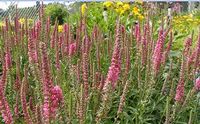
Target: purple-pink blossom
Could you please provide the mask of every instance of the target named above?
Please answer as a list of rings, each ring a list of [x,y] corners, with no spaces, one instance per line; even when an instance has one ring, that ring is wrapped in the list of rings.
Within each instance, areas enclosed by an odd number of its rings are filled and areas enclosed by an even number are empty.
[[[200,89],[200,78],[199,76],[196,80],[195,84],[195,88],[198,92]]]
[[[51,111],[51,115],[54,119],[56,112],[57,108],[58,110],[59,104],[63,99],[63,96],[62,89],[58,86],[57,85],[55,86],[51,89],[51,94],[50,98],[51,102],[50,113]]]
[[[11,58],[11,54],[9,49],[7,48],[5,55],[6,69],[8,70],[11,66],[12,63]]]
[[[180,79],[178,84],[176,90],[175,100],[178,102],[182,102],[183,101],[184,93],[184,80],[182,79]]]
[[[77,46],[76,48],[76,42],[73,42],[75,43],[71,43],[69,46],[69,50],[68,48],[69,52],[68,51],[69,55],[70,56],[71,56],[75,54]]]
[[[141,38],[141,35],[140,26],[138,22],[135,27],[134,35],[137,42],[140,42]]]
[[[116,36],[115,44],[113,53],[111,61],[111,67],[110,65],[106,80],[105,82],[108,83],[110,82],[111,83],[113,88],[115,88],[116,84],[117,79],[118,80],[121,68],[121,57],[120,52],[121,54],[120,49],[120,33],[119,35],[120,31],[118,26],[116,33],[117,33]]]
[[[162,57],[163,42],[163,38],[164,40],[163,35],[163,30],[160,30],[159,33],[159,37],[154,50],[153,55],[153,61],[152,59],[153,63],[152,61],[153,65],[153,69],[155,70],[155,74],[157,74],[158,70],[159,71],[161,63]]]

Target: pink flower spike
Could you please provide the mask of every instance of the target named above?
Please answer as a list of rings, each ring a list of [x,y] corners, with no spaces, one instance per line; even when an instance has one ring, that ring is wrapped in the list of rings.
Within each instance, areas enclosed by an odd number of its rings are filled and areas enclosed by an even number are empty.
[[[71,43],[69,46],[69,56],[71,56],[75,54],[76,50],[76,43],[74,42],[75,43]]]
[[[175,100],[180,103],[181,102],[183,101],[184,93],[184,80],[182,79],[180,79],[177,87],[176,90]]]
[[[55,118],[56,113],[56,109],[57,110],[59,106],[59,102],[60,104],[63,99],[63,96],[62,89],[58,86],[57,85],[55,86],[51,89],[51,95],[50,99],[51,101],[51,105],[50,110],[52,119],[53,118]]]

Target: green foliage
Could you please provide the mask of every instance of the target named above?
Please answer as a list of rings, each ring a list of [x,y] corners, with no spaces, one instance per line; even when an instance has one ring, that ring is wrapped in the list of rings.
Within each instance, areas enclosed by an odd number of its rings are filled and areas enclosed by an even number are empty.
[[[59,24],[63,24],[65,22],[68,15],[68,11],[66,6],[63,4],[58,3],[54,3],[52,4],[48,4],[45,8],[45,15],[50,17],[52,25],[53,23],[53,26],[56,20],[57,19],[59,23]]]
[[[66,123],[77,124],[82,122],[80,114],[83,114],[83,124],[95,124],[97,119],[97,115],[100,115],[99,123],[106,124],[163,124],[169,118],[173,117],[170,121],[174,124],[184,124],[188,123],[191,117],[192,124],[199,124],[200,111],[199,107],[200,103],[200,93],[196,92],[192,95],[189,94],[194,86],[194,62],[189,66],[187,62],[184,70],[185,92],[184,100],[188,98],[187,104],[182,107],[182,103],[177,103],[174,99],[176,89],[180,76],[181,65],[182,61],[186,62],[182,58],[185,38],[192,35],[189,33],[182,33],[175,31],[174,26],[172,29],[173,33],[173,38],[172,47],[166,59],[166,62],[162,62],[161,66],[157,75],[154,74],[153,60],[154,47],[158,38],[158,32],[160,25],[159,21],[161,13],[157,14],[159,16],[150,16],[151,24],[153,30],[147,40],[147,49],[142,45],[143,40],[136,42],[132,29],[135,25],[136,18],[126,13],[120,16],[112,9],[107,9],[108,19],[107,23],[104,19],[102,14],[104,10],[102,3],[93,3],[87,3],[86,15],[82,19],[79,11],[74,11],[68,16],[66,7],[59,3],[46,5],[45,14],[51,17],[51,22],[54,23],[57,17],[59,24],[63,24],[66,21],[70,28],[69,34],[81,35],[77,39],[62,31],[53,34],[53,28],[49,26],[51,36],[46,37],[46,32],[41,30],[45,28],[46,24],[42,22],[41,29],[38,25],[38,32],[32,32],[27,35],[25,33],[27,30],[20,26],[19,32],[15,32],[15,25],[6,32],[3,27],[0,31],[0,52],[2,63],[0,63],[0,71],[3,71],[4,60],[6,49],[10,49],[12,61],[12,66],[8,69],[6,77],[6,83],[5,98],[9,103],[15,123],[25,123],[25,116],[22,109],[21,96],[19,94],[19,89],[15,89],[17,74],[17,64],[20,64],[20,84],[26,78],[24,70],[28,69],[27,85],[24,91],[26,95],[27,107],[33,123],[37,123],[37,118],[41,119],[36,111],[37,106],[41,107],[39,113],[43,111],[44,100],[45,94],[43,90],[44,84],[50,80],[53,82],[52,87],[57,85],[62,89],[63,99],[59,103],[55,118],[51,118],[52,124],[64,124]],[[120,33],[119,40],[121,69],[115,88],[110,87],[105,91],[105,82],[111,62],[115,62],[117,57],[112,59],[113,48],[116,37],[116,20],[120,17],[120,24],[125,27],[125,31]],[[79,43],[78,50],[72,55],[66,54],[66,40],[70,44],[75,42]],[[47,67],[49,63],[49,68],[43,68],[43,59],[44,54],[41,49],[41,44],[47,43]],[[124,95],[123,109],[118,114],[118,108],[121,101],[121,97],[124,92],[125,81],[128,87]],[[169,35],[167,35],[162,51],[162,56],[166,51],[169,41]],[[84,94],[85,86],[84,88],[85,80],[87,80],[89,93],[87,99]],[[81,29],[80,22],[85,20],[86,30],[86,34]],[[29,59],[34,56],[30,53],[37,54],[38,62],[31,62]],[[144,30],[144,24],[148,21],[144,20],[140,22],[141,30],[142,37]],[[17,116],[15,113],[15,107],[18,99],[19,103],[19,112]],[[98,31],[96,40],[92,34],[95,25]],[[189,58],[191,54],[196,48],[196,43],[189,51],[187,58]],[[88,46],[84,45],[84,39],[87,35],[90,40]],[[30,45],[31,38],[29,36],[31,33],[38,36],[32,39],[34,45]],[[192,40],[196,42],[198,34],[196,29]],[[147,55],[147,59],[143,65],[142,61],[143,55]],[[55,47],[51,47],[53,38],[55,38]],[[82,54],[84,48],[89,48],[88,52]],[[130,69],[126,73],[126,66],[130,65]],[[44,79],[46,72],[50,79]],[[83,67],[87,59],[87,68]],[[11,39],[18,39],[18,42],[11,41]],[[100,88],[100,84],[104,85],[103,89]],[[4,119],[0,117],[0,124]],[[12,42],[15,44],[7,44],[7,42]],[[60,63],[60,69],[56,66]],[[45,42],[41,43],[43,37]],[[128,61],[127,57],[130,57],[130,62]],[[83,58],[86,53],[86,59],[83,59]],[[32,28],[30,24],[28,29]],[[23,88],[23,85],[18,86]],[[49,102],[54,104],[54,101]]]

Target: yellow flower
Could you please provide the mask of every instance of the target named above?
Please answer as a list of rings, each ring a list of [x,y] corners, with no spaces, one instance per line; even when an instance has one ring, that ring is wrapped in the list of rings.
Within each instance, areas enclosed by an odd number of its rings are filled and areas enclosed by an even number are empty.
[[[63,32],[63,27],[64,26],[60,25],[58,27],[58,32]]]
[[[33,23],[33,19],[28,19],[28,23],[32,24]]]
[[[113,2],[109,1],[107,1],[103,3],[103,6],[107,8],[109,8],[113,6]]]
[[[114,10],[119,14],[121,15],[124,14],[125,10],[121,7],[117,8]]]
[[[116,3],[117,7],[122,7],[123,5],[124,4],[120,1]]]
[[[120,14],[123,9],[124,8],[119,7],[121,8],[116,8],[115,11]]]
[[[5,26],[5,23],[4,22],[0,22],[0,27]]]
[[[194,20],[190,18],[189,18],[187,19],[186,20],[186,21],[191,22]]]
[[[136,3],[143,4],[143,0],[135,0]]]
[[[130,10],[130,5],[128,4],[124,4],[123,7],[124,11]]]
[[[132,10],[133,14],[138,15],[140,10],[136,7],[133,7],[133,12]]]
[[[87,7],[85,2],[83,5],[82,3],[81,10],[82,15],[84,15],[86,11]]]
[[[138,18],[139,20],[143,20],[144,18],[144,16],[140,14],[139,13]]]
[[[19,21],[20,24],[24,24],[25,23],[25,19],[24,18],[20,18]]]
[[[181,16],[184,18],[188,18],[188,16]]]
[[[123,8],[120,12],[120,15],[124,14],[125,10]]]

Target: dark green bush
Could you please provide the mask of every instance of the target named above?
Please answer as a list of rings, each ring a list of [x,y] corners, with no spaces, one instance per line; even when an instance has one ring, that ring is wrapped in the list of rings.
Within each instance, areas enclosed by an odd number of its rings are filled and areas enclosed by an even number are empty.
[[[57,17],[58,22],[60,25],[64,23],[66,18],[68,14],[68,12],[67,7],[63,4],[58,3],[54,3],[52,4],[48,4],[45,8],[45,15],[50,17],[52,25],[53,23],[53,26],[56,20]]]

